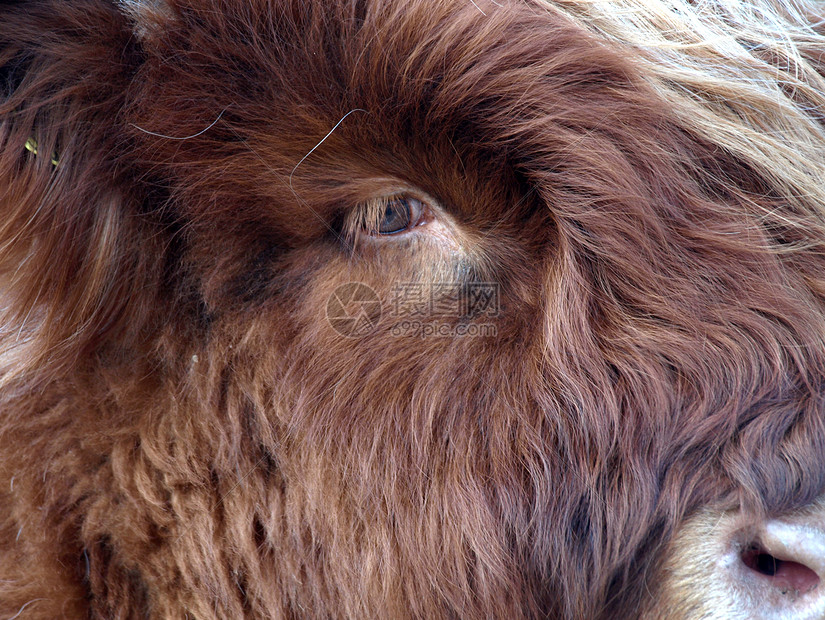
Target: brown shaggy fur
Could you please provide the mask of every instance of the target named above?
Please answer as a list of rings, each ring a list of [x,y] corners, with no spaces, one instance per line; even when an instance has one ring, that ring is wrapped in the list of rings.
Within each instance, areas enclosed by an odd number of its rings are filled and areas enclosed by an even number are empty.
[[[632,618],[658,590],[663,553],[686,517],[709,505],[774,515],[806,506],[825,493],[825,207],[796,199],[757,164],[692,130],[653,86],[629,49],[539,0],[170,0],[167,6],[96,0],[27,0],[0,5],[0,616],[27,618]],[[386,301],[399,281],[499,282],[501,299],[496,337],[395,337],[385,319],[362,339],[341,338],[324,319],[326,300],[339,284],[365,282]],[[354,240],[345,230],[353,211],[390,187],[407,187],[431,197],[455,244],[422,231],[397,238]],[[813,48],[806,60],[819,63],[825,50]],[[23,146],[34,136],[38,155]]]

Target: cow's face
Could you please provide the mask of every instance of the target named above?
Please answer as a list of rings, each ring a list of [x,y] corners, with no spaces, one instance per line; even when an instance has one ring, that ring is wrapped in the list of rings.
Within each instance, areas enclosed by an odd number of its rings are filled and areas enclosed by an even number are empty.
[[[21,411],[6,434],[24,445],[44,415],[63,424],[45,460],[62,493],[43,499],[63,557],[85,558],[75,587],[98,615],[143,608],[160,617],[280,617],[634,617],[750,617],[770,604],[795,619],[823,614],[822,511],[797,512],[825,490],[825,317],[823,190],[793,166],[825,166],[810,144],[823,129],[806,111],[823,98],[815,85],[790,93],[775,110],[769,104],[784,57],[738,56],[711,40],[705,53],[639,47],[627,37],[647,31],[578,3],[419,1],[324,2],[183,0],[167,3],[70,2],[0,18],[0,33],[36,59],[8,69],[10,111],[33,99],[38,105],[1,125],[14,152],[3,171],[10,217],[2,272],[9,299],[7,408]],[[707,68],[721,64],[732,72],[748,66],[753,91],[740,102],[726,100],[728,82]],[[809,142],[775,137],[794,113]],[[46,208],[58,203],[71,224],[64,234]],[[66,252],[66,266],[41,274],[57,248]],[[636,15],[655,32],[654,19],[641,4]],[[19,460],[38,466],[26,449],[10,446]],[[26,487],[37,497],[44,485],[37,476]],[[40,28],[55,40],[19,35]],[[10,500],[31,501],[11,484]]]

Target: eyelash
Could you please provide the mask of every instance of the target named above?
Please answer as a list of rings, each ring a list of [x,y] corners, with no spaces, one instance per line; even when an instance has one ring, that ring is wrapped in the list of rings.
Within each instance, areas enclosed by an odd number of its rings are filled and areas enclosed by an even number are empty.
[[[362,206],[359,213],[356,217],[356,225],[352,227],[352,232],[358,234],[365,234],[372,237],[389,237],[402,235],[411,230],[428,222],[431,217],[431,212],[426,203],[408,194],[396,194],[375,199],[368,202]]]
[[[383,211],[378,213],[379,218],[376,226],[369,230],[369,234],[376,236],[385,236],[401,234],[412,228],[418,226],[424,213],[424,205],[418,200],[409,196],[403,196],[392,197],[386,201]]]

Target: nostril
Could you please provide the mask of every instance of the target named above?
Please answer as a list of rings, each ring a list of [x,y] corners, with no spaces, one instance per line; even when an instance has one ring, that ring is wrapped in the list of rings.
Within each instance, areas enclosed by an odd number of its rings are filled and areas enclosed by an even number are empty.
[[[665,566],[667,578],[661,597],[650,613],[643,616],[644,620],[661,620],[673,618],[702,618],[706,620],[825,620],[825,497],[808,508],[767,521],[743,512],[719,512],[708,510],[693,517],[679,534]]]
[[[770,553],[758,543],[753,543],[746,548],[741,556],[742,561],[747,568],[765,578],[775,587],[783,591],[805,594],[816,588],[820,583],[820,578],[814,570],[803,563],[778,557]]]
[[[817,511],[805,512],[766,522],[760,526],[747,525],[731,535],[727,561],[723,561],[731,594],[741,612],[730,617],[765,620],[825,620],[825,526],[825,513],[818,507]]]

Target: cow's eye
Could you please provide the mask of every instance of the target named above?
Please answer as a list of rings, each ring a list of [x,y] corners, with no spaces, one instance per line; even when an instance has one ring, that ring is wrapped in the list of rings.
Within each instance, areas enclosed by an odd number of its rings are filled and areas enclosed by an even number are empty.
[[[416,226],[421,222],[425,209],[423,204],[418,200],[409,196],[395,196],[387,199],[378,214],[378,222],[369,232],[374,235],[392,235],[402,233]]]

